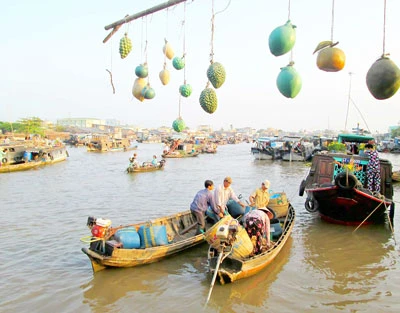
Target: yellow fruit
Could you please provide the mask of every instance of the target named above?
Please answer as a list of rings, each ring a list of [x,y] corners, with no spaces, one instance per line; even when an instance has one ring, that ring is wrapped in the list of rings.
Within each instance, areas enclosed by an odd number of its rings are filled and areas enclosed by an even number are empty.
[[[169,83],[170,79],[170,73],[168,69],[164,68],[161,72],[160,70],[159,77],[163,85],[167,85]]]
[[[165,39],[165,43],[163,47],[163,52],[166,56],[167,58],[171,60],[174,56],[174,51],[170,43],[166,40]]]
[[[136,78],[132,89],[132,93],[135,98],[142,102],[144,99],[144,95],[142,95],[142,90],[147,86],[147,82],[146,79],[142,78]]]
[[[343,69],[345,65],[345,60],[346,58],[344,53],[341,49],[334,47],[326,47],[328,48],[323,48],[318,54],[317,60],[317,64],[318,68],[324,71],[331,72],[335,72],[339,71]]]

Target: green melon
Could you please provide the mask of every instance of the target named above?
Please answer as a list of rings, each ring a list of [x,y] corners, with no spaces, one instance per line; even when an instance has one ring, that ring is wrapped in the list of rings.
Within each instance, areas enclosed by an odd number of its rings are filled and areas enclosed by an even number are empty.
[[[184,58],[176,57],[174,57],[172,63],[174,68],[178,70],[180,70],[184,68],[185,66],[185,62]]]
[[[387,99],[391,97],[396,93],[400,86],[400,71],[396,64],[386,56],[383,56],[375,62],[367,72],[366,80],[367,86],[370,92],[376,99],[381,100]]]
[[[210,88],[206,88],[201,92],[199,100],[200,104],[204,111],[210,114],[214,113],[216,111],[218,102],[216,93],[214,89]]]
[[[185,123],[181,117],[180,117],[175,120],[174,120],[172,125],[173,129],[177,132],[181,132],[186,127]]]
[[[184,84],[180,86],[179,89],[180,94],[184,97],[188,97],[190,96],[192,92],[192,88],[190,84]]]
[[[123,35],[125,36],[120,39],[119,52],[122,59],[126,58],[131,51],[132,49],[132,44],[131,39],[127,37],[127,33],[126,33]]]
[[[146,78],[148,75],[148,68],[147,63],[143,63],[145,64],[141,64],[135,68],[135,72],[136,76],[142,78]]]
[[[223,65],[217,62],[215,62],[211,64],[207,70],[207,76],[212,85],[217,89],[222,86],[225,81],[226,77],[226,73],[224,68]]]

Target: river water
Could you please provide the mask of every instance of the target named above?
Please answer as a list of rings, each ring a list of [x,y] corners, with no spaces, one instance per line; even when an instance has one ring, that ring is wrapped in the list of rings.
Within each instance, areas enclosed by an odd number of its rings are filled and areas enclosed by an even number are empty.
[[[250,153],[250,144],[243,144],[219,146],[217,154],[202,154],[195,158],[168,159],[164,171],[130,174],[124,172],[133,151],[98,154],[86,152],[84,147],[70,148],[68,161],[35,170],[0,175],[0,237],[2,244],[0,259],[0,312],[158,312],[163,313],[200,312],[400,312],[400,282],[399,245],[395,240],[400,241],[400,213],[395,214],[394,233],[386,226],[365,226],[353,233],[354,228],[329,224],[310,214],[304,208],[304,198],[298,196],[298,186],[309,170],[306,164],[277,161],[255,160]],[[104,270],[93,275],[89,259],[80,250],[85,245],[79,239],[90,234],[86,224],[88,215],[111,219],[114,225],[138,222],[188,209],[196,192],[203,188],[204,180],[211,179],[218,186],[225,176],[232,176],[233,190],[245,198],[265,179],[270,179],[272,191],[285,191],[296,211],[296,221],[291,237],[282,251],[271,265],[258,275],[227,285],[215,285],[208,306],[204,306],[210,287],[211,277],[207,270],[207,244],[202,245],[160,262],[135,268]],[[140,144],[136,151],[139,161],[151,160],[153,154],[161,155],[162,144]],[[400,156],[381,153],[381,157],[391,159],[395,170],[400,167]],[[400,185],[395,187],[395,202],[399,201]]]

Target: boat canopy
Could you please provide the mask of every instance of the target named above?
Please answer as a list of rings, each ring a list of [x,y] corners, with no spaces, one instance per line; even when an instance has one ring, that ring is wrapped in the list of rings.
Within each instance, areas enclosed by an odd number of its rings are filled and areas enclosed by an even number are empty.
[[[341,143],[349,142],[362,143],[367,143],[372,140],[374,140],[374,137],[366,135],[352,134],[339,134],[338,138],[338,142]]]

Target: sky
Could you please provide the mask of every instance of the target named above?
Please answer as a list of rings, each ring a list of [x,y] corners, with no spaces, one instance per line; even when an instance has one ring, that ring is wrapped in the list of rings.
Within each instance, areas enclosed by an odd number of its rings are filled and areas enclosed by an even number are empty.
[[[334,18],[332,23],[332,0],[293,0],[289,1],[255,0],[192,0],[123,25],[107,43],[102,42],[109,32],[105,27],[123,18],[165,2],[160,0],[133,1],[123,0],[116,1],[92,0],[80,1],[20,0],[3,2],[0,17],[1,40],[0,45],[0,121],[16,121],[28,117],[36,117],[54,122],[62,118],[85,118],[116,119],[125,124],[147,127],[172,126],[173,121],[180,116],[188,127],[195,128],[200,125],[208,125],[215,129],[251,127],[257,129],[275,128],[289,131],[329,129],[334,130],[350,129],[358,125],[375,133],[387,132],[389,127],[400,123],[400,91],[387,100],[377,100],[370,93],[366,85],[366,75],[372,64],[383,54],[383,46],[393,61],[400,67],[400,41],[398,36],[400,0],[386,0],[386,26],[384,27],[384,0],[334,0]],[[211,20],[213,3],[215,12],[213,41],[214,61],[223,64],[227,74],[225,83],[217,90],[218,107],[215,113],[207,114],[199,105],[199,95],[206,86],[211,47]],[[333,25],[333,39],[346,55],[346,65],[342,71],[331,73],[318,70],[313,52],[320,41],[330,40]],[[268,44],[269,35],[277,27],[285,24],[289,18],[296,27],[296,42],[292,52],[278,57],[271,55]],[[280,72],[291,60],[302,79],[302,89],[294,99],[285,98],[277,89],[276,80]],[[135,78],[135,67],[147,61],[149,70],[149,81],[156,93],[155,98],[141,102],[132,96],[132,88]],[[175,70],[168,59],[167,66],[171,73],[171,82],[165,86],[161,84],[158,75],[164,64],[163,46],[166,37],[178,56],[185,54],[185,71]],[[126,32],[133,42],[133,49],[126,59],[121,59],[119,53],[119,41]],[[180,97],[179,87],[185,80],[194,90],[189,98]],[[111,71],[116,91],[114,95],[107,70]]]

